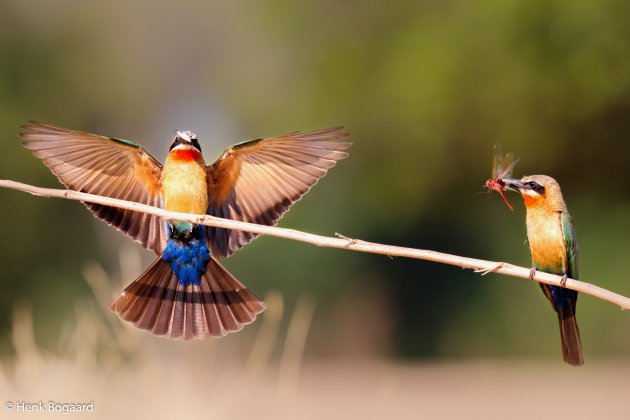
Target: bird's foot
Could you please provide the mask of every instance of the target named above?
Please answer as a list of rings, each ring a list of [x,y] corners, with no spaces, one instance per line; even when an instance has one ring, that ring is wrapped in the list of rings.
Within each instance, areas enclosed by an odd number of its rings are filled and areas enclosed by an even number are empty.
[[[535,275],[537,271],[537,268],[535,267],[531,267],[529,275],[529,278],[532,280],[534,280]]]
[[[565,288],[568,277],[566,273],[564,273],[560,281],[560,286],[563,288]]]

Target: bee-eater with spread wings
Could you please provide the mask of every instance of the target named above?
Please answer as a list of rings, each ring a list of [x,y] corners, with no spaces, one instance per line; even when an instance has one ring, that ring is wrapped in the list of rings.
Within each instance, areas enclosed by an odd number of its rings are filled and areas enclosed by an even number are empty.
[[[563,276],[565,282],[568,277],[578,279],[578,245],[574,225],[563,198],[560,187],[556,180],[546,175],[534,175],[516,179],[503,179],[507,187],[516,187],[523,197],[526,210],[527,235],[532,261],[531,278],[537,269],[542,271]],[[541,288],[558,316],[560,328],[563,359],[572,366],[580,366],[584,363],[582,346],[576,316],[577,292],[566,288],[540,283]]]
[[[338,127],[309,132],[294,132],[283,136],[240,143],[228,149],[212,165],[206,165],[196,135],[189,131],[177,131],[166,160],[163,165],[139,145],[130,141],[105,137],[31,121],[20,135],[26,147],[42,160],[68,189],[151,205],[173,211],[209,215],[265,225],[275,225],[292,204],[300,198],[341,159],[347,157],[345,150],[352,144],[341,140],[349,136]],[[166,221],[157,216],[98,204],[84,203],[98,217],[159,255],[155,262],[114,300],[111,307],[121,318],[156,335],[184,339],[225,336],[251,322],[266,306],[218,262],[218,257],[228,257],[259,235],[253,233],[198,225],[180,221]]]

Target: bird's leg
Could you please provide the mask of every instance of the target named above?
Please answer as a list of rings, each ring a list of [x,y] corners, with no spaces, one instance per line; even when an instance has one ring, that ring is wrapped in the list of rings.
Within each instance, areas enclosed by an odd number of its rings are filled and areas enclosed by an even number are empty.
[[[560,282],[560,286],[563,288],[565,288],[568,277],[568,276],[565,272],[562,277]]]
[[[534,280],[535,275],[537,271],[537,267],[531,267],[529,277],[532,280]]]

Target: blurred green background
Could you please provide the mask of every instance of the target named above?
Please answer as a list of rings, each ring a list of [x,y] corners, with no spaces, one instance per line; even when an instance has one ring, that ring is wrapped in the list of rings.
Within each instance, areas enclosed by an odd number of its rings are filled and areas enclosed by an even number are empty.
[[[0,132],[3,138],[0,177],[50,187],[60,186],[43,163],[21,147],[16,135],[21,124],[32,118],[65,127],[135,140],[163,161],[175,129],[196,131],[208,162],[235,141],[343,124],[352,135],[351,158],[342,162],[287,214],[280,225],[326,235],[337,233],[364,240],[428,249],[529,266],[521,198],[509,195],[516,209],[512,214],[497,195],[486,194],[482,184],[490,176],[493,144],[498,142],[521,159],[513,175],[545,173],[559,180],[576,224],[581,249],[580,272],[582,279],[630,296],[627,262],[630,255],[630,181],[630,3],[618,0],[530,0],[306,2],[283,1],[177,2],[159,5],[149,0],[96,2],[0,0]],[[536,284],[493,274],[484,277],[451,266],[326,249],[274,238],[261,238],[225,262],[231,271],[261,297],[269,290],[279,290],[289,312],[300,295],[309,294],[317,305],[305,349],[306,357],[373,357],[423,359],[545,359],[561,364],[557,320]],[[57,352],[64,324],[76,322],[75,303],[95,300],[82,275],[86,263],[96,261],[123,284],[112,284],[111,298],[154,258],[93,216],[77,202],[32,197],[16,191],[0,190],[0,352],[9,359],[14,351],[10,334],[13,307],[26,303],[32,306],[36,342],[49,352]],[[587,362],[630,355],[630,317],[610,304],[582,295],[577,310]],[[118,256],[138,252],[143,260],[132,273],[121,273]],[[260,321],[246,329],[256,330]]]

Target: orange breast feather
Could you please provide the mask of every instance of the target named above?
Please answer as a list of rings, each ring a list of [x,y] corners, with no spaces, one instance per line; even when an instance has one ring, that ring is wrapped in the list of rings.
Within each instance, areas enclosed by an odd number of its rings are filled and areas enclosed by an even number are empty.
[[[549,212],[545,211],[541,208],[528,208],[526,221],[527,223],[527,235],[533,263],[537,267],[542,270],[562,274],[566,266],[566,251],[563,232],[560,220],[560,213],[556,212]]]
[[[205,165],[196,161],[184,161],[180,160],[171,153],[165,163],[162,173],[162,188],[165,201],[165,208],[169,210],[197,214],[205,214],[208,207],[208,200],[207,181]]]

